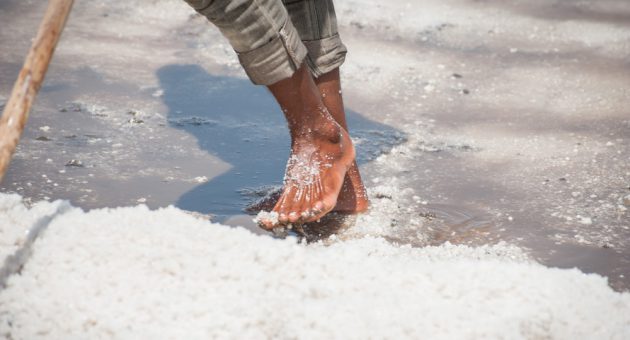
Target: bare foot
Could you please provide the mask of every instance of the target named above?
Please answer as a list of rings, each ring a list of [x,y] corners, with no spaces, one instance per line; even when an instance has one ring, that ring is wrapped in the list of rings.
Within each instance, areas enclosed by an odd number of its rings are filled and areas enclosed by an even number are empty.
[[[367,210],[369,206],[369,202],[367,198],[367,193],[361,181],[356,162],[353,162],[346,175],[335,206],[331,211],[343,214],[355,214],[363,212]],[[284,188],[278,188],[269,192],[263,197],[245,208],[247,212],[256,214],[261,211],[271,211],[275,206],[282,194]]]
[[[282,224],[311,222],[317,220],[335,207],[347,172],[354,162],[355,153],[348,132],[337,123],[324,106],[319,91],[306,67],[302,66],[292,77],[268,86],[286,115],[292,140],[291,151],[285,175],[283,191],[273,210],[278,213],[278,222]],[[270,229],[275,227],[273,221],[263,219],[262,223],[265,228]]]
[[[283,191],[273,210],[278,212],[278,219],[281,224],[294,223],[304,223],[317,220],[330,211],[336,206],[346,173],[354,158],[354,149],[347,132],[331,119],[330,121],[308,130],[293,142],[291,154],[287,166],[284,182]]]
[[[369,203],[366,190],[362,181],[356,161],[353,160],[351,165],[346,174],[335,206],[331,211],[346,214],[353,214],[366,211],[369,207]],[[339,69],[334,70],[325,74],[314,80],[321,96],[322,102],[335,121],[347,132],[347,126],[340,84]],[[246,210],[250,212],[268,211],[273,209],[282,195],[283,190],[281,189],[276,192],[271,193],[267,197],[253,205],[249,206]]]
[[[368,209],[369,203],[366,190],[362,181],[356,161],[353,161],[347,173],[335,207],[333,211],[347,214],[351,214],[363,212]],[[337,68],[315,79],[315,82],[322,97],[322,101],[332,116],[338,124],[348,131],[345,112],[342,95],[340,77],[338,68]]]
[[[346,175],[335,206],[332,211],[344,214],[354,214],[363,212],[367,210],[369,206],[367,192],[362,182],[356,162],[354,160]]]

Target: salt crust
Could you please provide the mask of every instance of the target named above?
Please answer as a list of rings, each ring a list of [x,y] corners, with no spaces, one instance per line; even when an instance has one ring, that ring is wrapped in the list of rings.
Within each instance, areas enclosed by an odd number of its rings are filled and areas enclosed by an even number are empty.
[[[35,225],[40,218],[53,214],[62,205],[62,201],[49,202],[43,201],[32,206],[30,210],[22,203],[22,197],[16,194],[6,195],[8,194],[0,194],[0,265],[2,265],[7,257],[14,254],[25,242],[28,234],[29,228]]]
[[[380,238],[366,238],[334,243],[330,246],[297,244],[294,239],[280,240],[252,234],[245,229],[228,227],[195,218],[174,207],[151,211],[145,206],[87,211],[74,208],[55,218],[34,245],[34,253],[19,275],[10,278],[6,289],[0,292],[0,336],[15,339],[96,339],[183,338],[190,339],[227,338],[362,338],[545,338],[568,339],[575,338],[630,339],[630,294],[611,291],[604,278],[575,270],[553,269],[525,260],[512,248],[504,245],[475,248],[447,244],[437,247],[416,248],[395,246]],[[0,195],[1,206],[13,205],[8,214],[14,220],[33,220],[45,213],[37,208],[28,209],[17,204],[15,196]],[[7,222],[7,209],[3,209],[0,219]]]

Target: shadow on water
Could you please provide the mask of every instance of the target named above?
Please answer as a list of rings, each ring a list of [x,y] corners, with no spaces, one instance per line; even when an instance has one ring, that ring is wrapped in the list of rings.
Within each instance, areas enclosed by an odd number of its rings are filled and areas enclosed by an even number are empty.
[[[168,65],[158,70],[157,74],[163,92],[163,101],[168,107],[168,122],[170,126],[186,131],[196,138],[201,149],[231,165],[228,171],[196,187],[179,198],[176,205],[182,209],[216,215],[215,221],[222,222],[231,216],[242,214],[248,200],[242,192],[261,187],[281,184],[289,151],[290,141],[285,121],[277,104],[264,87],[253,85],[249,80],[236,78],[211,75],[197,65]],[[391,127],[367,119],[355,112],[347,110],[347,118],[353,137],[361,141],[357,143],[358,163],[364,164],[404,141],[403,133]]]

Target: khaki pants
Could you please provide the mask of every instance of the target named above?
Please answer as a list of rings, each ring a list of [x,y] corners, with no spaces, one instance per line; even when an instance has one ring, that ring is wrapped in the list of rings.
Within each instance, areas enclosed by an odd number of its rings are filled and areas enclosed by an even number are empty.
[[[317,77],[338,67],[343,63],[347,50],[340,39],[332,0],[185,0],[197,11],[217,26],[230,43],[237,54],[240,62],[252,82],[256,84],[269,85],[291,76],[302,63],[306,62],[313,75]]]

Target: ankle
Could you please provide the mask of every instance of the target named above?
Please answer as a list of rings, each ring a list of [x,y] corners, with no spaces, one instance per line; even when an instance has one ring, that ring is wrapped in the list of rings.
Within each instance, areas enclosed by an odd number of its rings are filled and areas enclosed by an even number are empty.
[[[289,127],[292,140],[302,140],[306,139],[311,140],[318,140],[330,143],[337,144],[341,142],[342,128],[330,115],[326,109],[322,107],[317,109],[320,113],[313,115],[309,115],[307,119],[302,120],[295,124],[289,124]]]
[[[341,141],[342,127],[328,114],[326,109],[327,116],[317,123],[313,129],[314,137],[335,144],[339,144]]]

